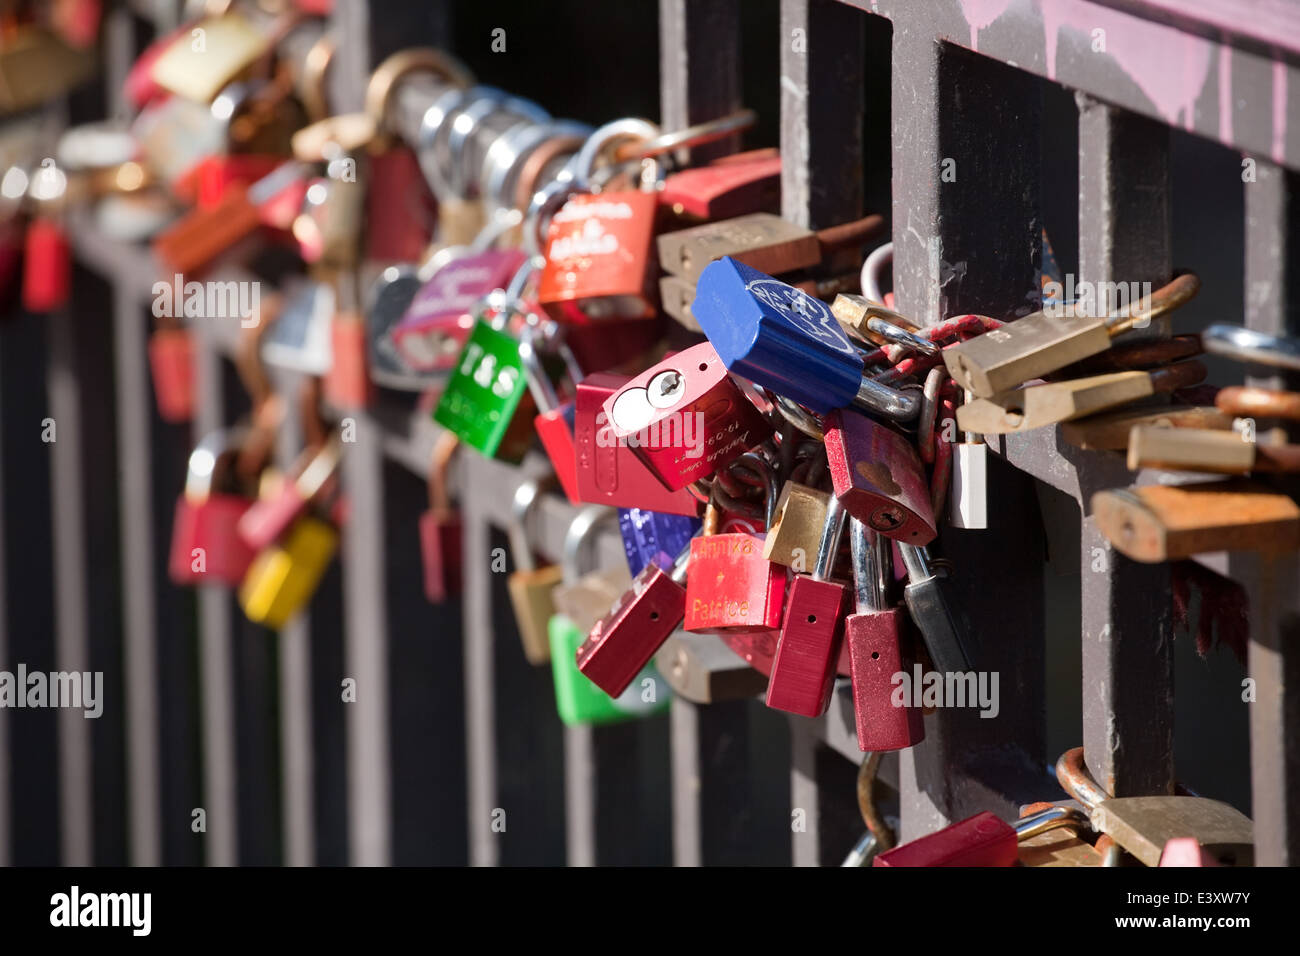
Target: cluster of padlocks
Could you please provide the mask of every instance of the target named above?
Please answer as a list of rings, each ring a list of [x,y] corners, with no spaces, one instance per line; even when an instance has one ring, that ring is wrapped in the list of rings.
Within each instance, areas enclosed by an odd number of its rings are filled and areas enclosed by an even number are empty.
[[[466,451],[514,464],[541,446],[554,477],[519,481],[513,503],[509,592],[527,660],[553,669],[557,712],[570,725],[624,720],[664,708],[671,689],[698,702],[763,694],[768,707],[811,719],[826,714],[837,679],[850,682],[865,780],[882,754],[924,739],[923,703],[896,695],[899,672],[977,673],[984,622],[967,620],[950,593],[953,569],[939,557],[945,528],[986,528],[985,470],[991,444],[1059,423],[1065,443],[1126,452],[1130,467],[1222,472],[1233,481],[1099,490],[1091,506],[1113,547],[1137,561],[1166,561],[1212,550],[1296,547],[1300,516],[1291,498],[1238,476],[1300,469],[1300,456],[1241,418],[1300,419],[1296,395],[1243,388],[1206,391],[1202,350],[1298,369],[1297,346],[1217,326],[1203,337],[1150,335],[1198,290],[1195,275],[1181,275],[1112,313],[1057,299],[1028,315],[909,316],[895,309],[881,216],[814,232],[778,217],[781,157],[763,149],[689,166],[681,157],[753,125],[748,110],[676,131],[630,117],[591,129],[472,79],[463,66],[437,50],[405,50],[374,70],[359,113],[333,112],[327,90],[334,40],[321,20],[295,11],[261,23],[234,9],[161,38],[136,64],[127,93],[137,112],[129,127],[71,130],[60,154],[66,173],[119,184],[97,194],[96,224],[116,238],[149,239],[176,302],[159,316],[150,351],[159,407],[172,421],[187,421],[193,405],[193,327],[180,303],[191,283],[218,282],[271,255],[291,260],[240,335],[236,363],[254,409],[245,424],[201,439],[177,507],[169,572],[176,583],[230,585],[250,620],[280,628],[308,603],[334,555],[346,511],[337,480],[350,411],[412,393],[442,429],[429,471],[430,508],[419,524],[428,600],[453,600],[461,583],[460,529],[449,474],[454,455]],[[1100,864],[1124,852],[1145,862],[1248,860],[1250,821],[1224,804],[1189,796],[1108,800],[1072,750],[1057,767],[1062,786],[1090,812],[1045,805],[1013,827],[986,813],[896,849],[878,813],[863,806],[870,833],[852,859],[879,865],[1010,865],[1045,838]],[[548,495],[580,505],[556,566],[541,566],[527,531]],[[583,568],[587,539],[608,524],[623,536],[627,567]],[[300,416],[305,446],[287,475],[268,466],[273,440],[288,415]],[[269,385],[268,365],[307,373],[296,410]],[[698,661],[732,655],[727,689],[700,681]],[[62,295],[45,290],[42,307],[57,308]]]

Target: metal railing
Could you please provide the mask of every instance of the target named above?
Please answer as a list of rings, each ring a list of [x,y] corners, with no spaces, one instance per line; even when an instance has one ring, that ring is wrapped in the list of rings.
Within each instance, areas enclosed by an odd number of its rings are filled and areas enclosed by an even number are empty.
[[[56,796],[59,862],[353,863],[839,862],[861,831],[852,788],[858,753],[850,699],[841,687],[824,719],[787,721],[755,700],[700,706],[675,698],[667,718],[565,732],[551,715],[550,674],[523,664],[491,555],[519,481],[547,467],[535,456],[518,469],[470,455],[456,465],[467,572],[463,601],[433,608],[419,594],[415,526],[437,427],[425,415],[387,401],[359,415],[342,474],[351,509],[339,565],[308,613],[276,636],[245,624],[226,589],[202,587],[193,605],[165,582],[163,557],[190,436],[161,424],[152,412],[146,359],[147,303],[158,270],[147,252],[104,240],[82,219],[72,229],[78,262],[109,284],[106,301],[80,276],[74,309],[49,319],[45,369],[29,371],[20,388],[39,380],[60,435],[49,451],[52,663],[60,670],[108,669],[120,676],[120,739],[66,713],[24,743],[0,713],[0,863],[50,859],[50,833],[29,834],[28,813],[43,796]],[[1245,320],[1251,328],[1285,332],[1298,324],[1292,229],[1300,154],[1299,7],[1269,6],[1270,21],[1234,2],[1039,0],[1002,4],[781,0],[779,19],[784,216],[814,229],[857,218],[881,152],[863,142],[864,28],[892,31],[891,131],[895,282],[900,310],[932,323],[953,312],[1010,313],[1036,281],[1040,251],[1041,88],[1027,73],[1078,91],[1079,272],[1084,279],[1164,280],[1171,270],[1169,129],[1188,129],[1253,159],[1257,178],[1245,192]],[[881,779],[898,791],[903,840],[985,808],[1007,816],[1048,792],[1042,530],[1022,517],[1039,481],[1078,502],[1083,566],[1101,548],[1106,570],[1081,574],[1082,736],[1093,775],[1117,796],[1164,791],[1173,785],[1173,664],[1169,569],[1135,564],[1110,551],[1085,514],[1090,491],[1133,479],[1110,454],[1061,450],[1049,429],[994,442],[1007,467],[990,471],[990,531],[944,533],[941,550],[967,568],[996,546],[999,580],[1014,583],[1014,599],[979,573],[964,578],[968,614],[1009,636],[983,645],[1009,694],[997,722],[958,713],[930,717],[925,744],[885,763]],[[1296,561],[1235,555],[1207,559],[1248,586],[1252,604],[1249,674],[1259,685],[1249,728],[1258,863],[1293,864],[1300,853],[1295,705]],[[666,127],[723,115],[740,106],[739,0],[660,0],[661,104]],[[0,501],[0,661],[15,661],[41,618],[22,609],[42,569],[13,529],[32,527],[22,455],[33,410],[11,378],[0,393]],[[343,41],[333,80],[340,108],[358,107],[366,67],[397,47],[446,40],[446,3],[411,14],[404,5],[343,1],[335,14]],[[236,330],[200,325],[196,436],[229,422],[241,409],[226,366]],[[530,516],[529,535],[544,556],[556,558],[574,508],[552,496]],[[134,52],[127,10],[109,16],[105,89],[117,91]],[[0,334],[0,370],[16,375],[31,336]],[[57,739],[57,769],[22,760]],[[623,560],[617,536],[598,541],[602,563]],[[111,336],[86,332],[92,316],[111,314]],[[956,187],[937,173],[954,156],[960,169]],[[343,677],[356,680],[356,703],[338,699]],[[1175,58],[1186,83],[1157,82]],[[278,453],[287,463],[299,437],[287,430]],[[206,832],[192,830],[192,808],[206,811]],[[1094,51],[1099,28],[1111,47]]]

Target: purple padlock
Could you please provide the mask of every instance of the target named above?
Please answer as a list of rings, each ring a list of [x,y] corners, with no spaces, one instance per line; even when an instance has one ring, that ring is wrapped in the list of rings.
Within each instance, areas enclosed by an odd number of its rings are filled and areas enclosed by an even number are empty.
[[[406,362],[412,369],[423,371],[443,371],[454,365],[473,326],[472,310],[478,302],[495,289],[507,287],[527,256],[521,249],[487,251],[453,259],[441,267],[417,293],[390,336]]]

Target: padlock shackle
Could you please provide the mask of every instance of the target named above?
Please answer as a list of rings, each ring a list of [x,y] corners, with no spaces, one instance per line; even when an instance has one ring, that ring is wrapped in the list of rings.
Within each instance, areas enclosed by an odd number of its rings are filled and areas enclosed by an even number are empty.
[[[896,422],[909,422],[920,415],[922,400],[916,389],[897,389],[879,383],[871,378],[862,377],[857,392],[852,401],[854,407],[874,415],[882,416]]]
[[[1013,824],[1019,842],[1056,829],[1067,828],[1075,832],[1077,837],[1079,830],[1092,830],[1090,818],[1078,808],[1065,806],[1054,806],[1020,818]]]
[[[582,508],[570,524],[564,538],[561,560],[563,579],[566,584],[572,584],[585,574],[581,567],[582,551],[590,537],[604,524],[612,520],[617,522],[617,510],[603,505],[589,505]]]
[[[469,197],[475,184],[471,182],[465,167],[463,156],[466,146],[486,120],[499,113],[512,113],[526,123],[539,124],[552,120],[550,114],[536,103],[493,87],[481,86],[473,89],[481,91],[474,101],[460,110],[450,129],[447,139],[448,156],[451,170],[450,185],[457,195]]]
[[[847,513],[837,496],[831,495],[828,500],[826,520],[822,529],[811,577],[817,581],[825,581],[830,578],[838,553]]]
[[[1194,298],[1200,287],[1199,277],[1189,272],[1177,276],[1168,283],[1129,307],[1126,315],[1110,316],[1105,321],[1108,333],[1113,337],[1133,328],[1148,326],[1151,321],[1160,318]]]
[[[757,122],[758,114],[753,109],[743,108],[720,117],[691,125],[676,131],[664,132],[650,138],[638,148],[625,144],[615,150],[615,161],[638,160],[653,158],[683,149],[714,142],[750,128]]]
[[[860,284],[863,297],[872,302],[884,306],[884,297],[882,280],[886,269],[892,268],[893,256],[893,242],[887,242],[874,249],[866,258],[860,271]]]
[[[511,511],[511,520],[506,529],[514,563],[517,570],[532,571],[537,567],[527,535],[527,522],[533,510],[542,500],[543,479],[533,478],[523,481],[518,485],[512,498]]]
[[[886,595],[887,576],[892,570],[892,561],[887,539],[873,531],[865,523],[850,517],[849,522],[850,548],[852,559],[856,613],[860,614],[884,612],[890,610]],[[882,540],[886,544],[881,547]]]
[[[364,110],[373,120],[380,131],[386,131],[388,110],[399,83],[413,73],[431,73],[445,85],[464,90],[473,83],[473,74],[458,59],[440,50],[424,47],[403,49],[389,56],[374,69],[367,83],[364,98]]]
[[[818,417],[812,412],[790,399],[764,386],[759,386],[762,392],[770,401],[783,418],[808,437],[820,442],[824,440],[824,428]]]
[[[513,165],[505,172],[496,188],[500,205],[513,207],[526,211],[531,204],[532,197],[543,188],[542,176],[548,167],[561,156],[573,157],[592,130],[590,126],[572,121],[557,121],[552,126],[550,135],[533,149],[524,151],[515,180],[513,196],[507,195]],[[557,178],[562,179],[572,175],[566,161],[557,174]]]
[[[764,492],[764,504],[763,513],[766,526],[770,528],[774,520],[779,491],[776,485],[776,476],[771,465],[767,462],[755,451],[749,451],[740,456],[729,467],[739,473],[751,472]]]
[[[1220,411],[1235,417],[1256,417],[1279,418],[1300,422],[1300,393],[1256,387],[1240,386],[1229,386],[1219,390],[1215,397],[1215,405]]]
[[[924,546],[917,546],[898,542],[898,548],[907,572],[909,583],[917,584],[936,576],[930,564],[928,549]]]
[[[857,775],[856,791],[858,806],[864,823],[877,842],[876,852],[882,852],[896,846],[896,836],[876,807],[875,800],[875,786],[877,781],[879,767],[884,754],[879,750],[865,753]]]
[[[1079,802],[1090,812],[1111,796],[1099,786],[1086,767],[1083,746],[1069,749],[1059,757],[1055,767],[1056,778],[1067,794]]]
[[[544,334],[537,324],[528,324],[521,329],[518,336],[518,356],[528,388],[536,403],[541,414],[555,410],[560,405],[558,393],[542,365],[537,343]]]
[[[1291,370],[1300,370],[1300,338],[1275,335],[1226,324],[1213,324],[1200,333],[1206,353],[1224,356],[1238,361],[1256,363]]]
[[[660,129],[656,124],[644,119],[630,117],[613,120],[599,127],[589,136],[573,159],[574,184],[579,191],[591,192],[591,179],[599,159],[606,150],[619,141],[630,139],[650,142],[660,135]]]
[[[231,453],[244,443],[248,437],[250,429],[242,425],[231,428],[219,429],[204,436],[193,449],[187,460],[187,472],[184,492],[186,499],[193,503],[201,503],[210,497],[216,473],[222,458]]]
[[[444,515],[451,511],[451,503],[449,487],[449,472],[451,463],[460,444],[460,439],[454,432],[447,430],[441,433],[433,446],[429,474],[427,479],[430,508],[435,514]]]

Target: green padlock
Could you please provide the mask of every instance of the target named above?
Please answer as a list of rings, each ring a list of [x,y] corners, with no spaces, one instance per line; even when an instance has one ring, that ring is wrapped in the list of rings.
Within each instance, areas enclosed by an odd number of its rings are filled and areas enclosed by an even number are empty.
[[[497,289],[484,298],[475,309],[475,322],[434,413],[434,420],[451,430],[466,444],[488,456],[511,462],[520,462],[534,439],[535,400],[531,396],[518,341],[509,331],[510,325],[522,316],[535,323],[522,293],[538,266],[535,256],[522,264],[506,290]]]
[[[558,714],[568,726],[613,723],[666,710],[671,696],[670,686],[649,664],[617,699],[612,699],[577,669],[576,654],[591,628],[631,581],[625,567],[620,564],[614,571],[620,577],[614,578],[604,571],[582,574],[579,556],[586,539],[604,522],[616,520],[616,510],[601,506],[584,508],[571,525],[566,536],[563,558],[566,581],[555,590],[555,605],[566,612],[552,616],[547,625]]]

